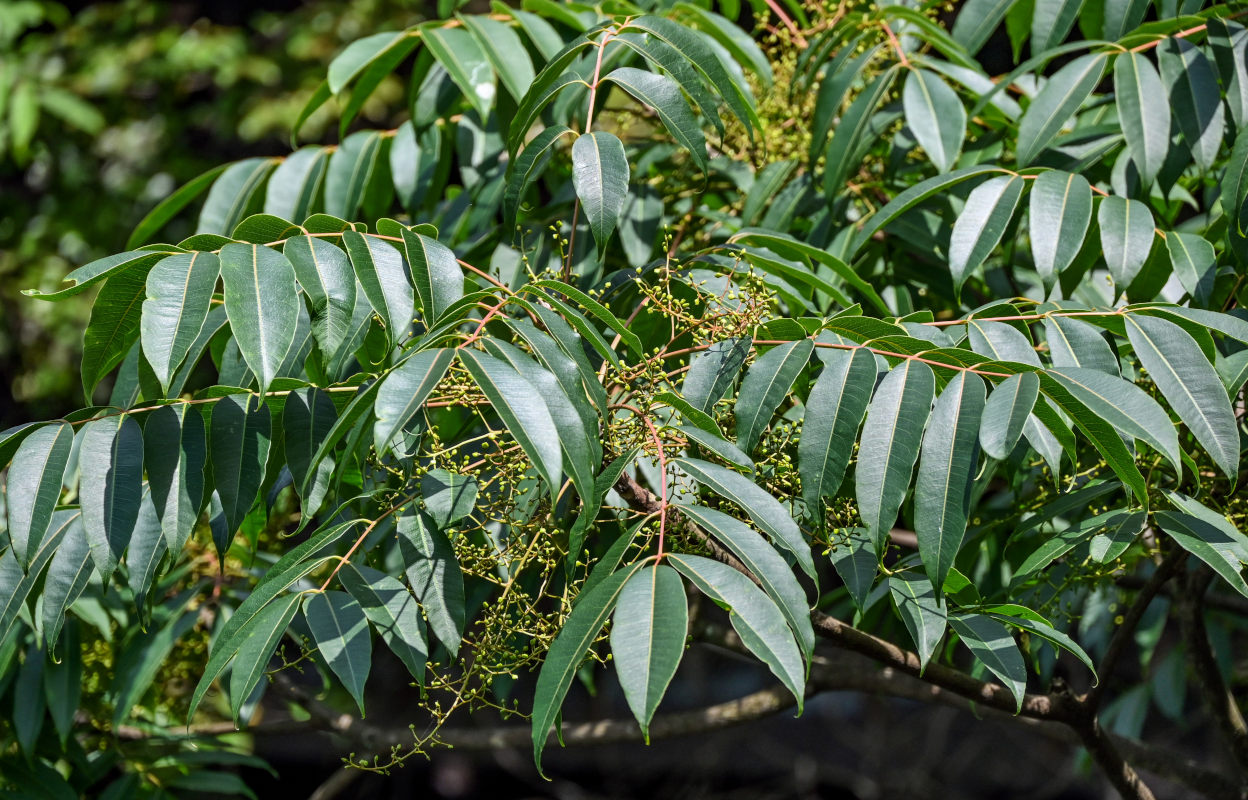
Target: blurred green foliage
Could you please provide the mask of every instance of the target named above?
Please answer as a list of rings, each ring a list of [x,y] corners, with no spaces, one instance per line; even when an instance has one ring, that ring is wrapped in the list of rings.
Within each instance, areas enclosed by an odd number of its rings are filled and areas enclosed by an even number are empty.
[[[214,165],[246,156],[285,154],[292,122],[325,73],[326,65],[346,43],[375,31],[404,27],[420,20],[427,5],[419,0],[373,0],[292,2],[171,2],[144,0],[92,3],[75,12],[47,0],[0,1],[0,288],[0,429],[32,417],[60,414],[81,404],[77,367],[90,297],[59,305],[23,302],[21,288],[54,288],[71,268],[123,248],[127,234],[148,210],[178,186]],[[360,126],[381,127],[401,104],[402,87],[397,80],[381,87],[361,113]],[[337,116],[326,106],[303,127],[305,141],[334,136],[325,126]],[[175,225],[167,233],[175,239],[186,234]]]

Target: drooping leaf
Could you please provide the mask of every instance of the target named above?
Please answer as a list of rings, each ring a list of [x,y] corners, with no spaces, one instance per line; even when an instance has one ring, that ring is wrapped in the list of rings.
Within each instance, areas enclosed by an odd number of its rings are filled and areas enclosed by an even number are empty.
[[[1125,290],[1139,273],[1147,260],[1153,246],[1155,235],[1153,217],[1147,206],[1138,200],[1113,196],[1102,199],[1098,212],[1098,221],[1102,246],[1107,266],[1118,292]]]
[[[936,593],[927,577],[911,570],[894,573],[888,580],[889,590],[897,610],[915,644],[921,667],[925,668],[946,629],[948,620],[943,598]]]
[[[747,337],[718,341],[692,358],[689,369],[682,384],[681,394],[695,409],[707,413],[711,412],[714,406],[728,391],[749,354],[752,342]]]
[[[1068,367],[1051,369],[1042,374],[1041,381],[1047,395],[1053,383],[1057,383],[1102,418],[1126,434],[1142,440],[1169,459],[1176,468],[1180,468],[1176,431],[1173,424],[1160,405],[1132,383],[1095,370]]]
[[[195,525],[204,502],[207,445],[204,421],[198,407],[187,404],[176,404],[157,409],[148,418],[145,426],[144,459],[153,501],[169,549],[176,555],[182,551]]]
[[[906,360],[891,371],[880,384],[869,406],[859,448],[860,455],[855,472],[856,495],[862,520],[879,549],[893,526],[909,485],[912,472],[919,453],[923,430],[929,416],[935,391],[935,379],[930,366],[913,360]]]
[[[264,675],[280,641],[298,610],[302,596],[296,593],[283,596],[259,612],[249,629],[248,635],[242,640],[233,663],[230,685],[230,703],[232,716],[237,724],[241,708],[250,697]]]
[[[753,450],[776,410],[787,395],[798,375],[805,367],[815,346],[812,339],[802,339],[775,347],[757,359],[747,372],[742,384],[735,407],[737,443],[747,453]]]
[[[702,556],[673,554],[668,557],[671,564],[711,600],[730,610],[730,621],[747,648],[768,666],[795,697],[800,712],[804,703],[805,674],[801,655],[794,641],[792,632],[776,603],[746,577],[729,566]]]
[[[1166,159],[1170,145],[1170,103],[1162,80],[1151,63],[1142,53],[1128,52],[1117,57],[1114,70],[1115,97],[1120,121],[1132,161],[1139,171],[1140,179],[1145,186],[1151,185]]]
[[[1217,269],[1215,248],[1210,241],[1199,235],[1174,231],[1166,233],[1165,241],[1172,267],[1182,286],[1199,305],[1207,305],[1213,292]]]
[[[572,149],[574,187],[600,251],[604,250],[619,221],[628,190],[630,169],[623,145],[617,137],[608,132],[596,131],[578,137]]]
[[[957,161],[966,133],[966,112],[959,97],[938,75],[923,69],[913,69],[906,79],[902,95],[906,118],[912,132],[930,159],[940,172],[947,172]]]
[[[150,491],[144,491],[136,524],[131,537],[125,560],[128,572],[128,584],[134,597],[135,604],[140,610],[140,618],[146,618],[146,597],[153,583],[162,558],[169,549]]]
[[[69,459],[74,438],[73,426],[62,422],[39,428],[24,439],[15,454],[9,469],[6,490],[7,530],[12,552],[23,569],[29,566],[31,556],[47,533],[58,500],[62,491],[62,483]]]
[[[654,109],[663,125],[677,142],[689,152],[695,164],[704,171],[707,167],[706,144],[700,126],[690,110],[676,82],[664,75],[628,67],[619,67],[602,78],[615,83],[639,101]]]
[[[321,656],[355,700],[362,714],[364,713],[364,686],[371,668],[371,638],[366,617],[359,603],[347,593],[338,591],[326,591],[310,594],[304,605],[304,614]]]
[[[949,246],[949,262],[955,288],[959,289],[966,280],[984,261],[1001,240],[1014,214],[1025,183],[1019,176],[1002,176],[988,179],[972,191],[962,212],[954,223]]]
[[[322,187],[330,153],[326,148],[310,145],[299,149],[287,156],[274,171],[267,187],[264,213],[288,220],[302,220],[309,216],[314,207]]]
[[[1039,378],[1031,373],[1020,373],[1003,380],[989,395],[984,406],[979,434],[980,444],[989,457],[999,460],[1005,460],[1018,442],[1023,432],[1025,424],[1033,409],[1039,393]]]
[[[949,617],[949,624],[980,662],[999,678],[1015,699],[1017,710],[1021,710],[1026,690],[1026,666],[1016,643],[1006,627],[1000,622],[988,616],[976,614],[963,614]]]
[[[1120,374],[1117,356],[1111,348],[1100,329],[1072,317],[1057,315],[1045,320],[1045,329],[1051,361],[1055,367],[1080,367],[1097,370],[1116,377]]]
[[[507,182],[504,197],[504,221],[509,227],[514,226],[519,212],[521,202],[527,189],[543,170],[551,157],[554,148],[564,136],[575,133],[565,125],[554,125],[544,129],[525,145],[517,158],[508,165]]]
[[[1128,337],[1138,358],[1170,405],[1204,448],[1234,484],[1238,474],[1240,451],[1240,435],[1229,400],[1215,369],[1189,334],[1173,322],[1157,317],[1133,314],[1124,316]]]
[[[985,408],[985,390],[982,378],[969,372],[962,372],[949,382],[936,400],[924,437],[915,491],[915,525],[920,555],[933,586],[942,586],[962,543],[970,511],[969,504],[971,485],[977,471],[979,435]],[[1021,433],[1021,419],[1017,425]]]
[[[315,387],[310,387],[287,394],[282,410],[283,450],[294,488],[300,494],[302,515],[312,516],[321,505],[328,490],[334,466],[332,459],[326,459],[313,466],[313,458],[322,444],[328,437],[337,419],[335,406],[327,393]]]
[[[740,506],[759,527],[793,555],[800,566],[812,579],[816,577],[809,544],[804,538],[798,525],[777,499],[748,478],[726,468],[699,459],[680,459],[681,466],[689,475],[721,496]]]
[[[1003,20],[1015,0],[968,0],[962,6],[954,21],[951,33],[954,39],[964,46],[967,52],[973,55],[981,49]]]
[[[876,76],[873,80],[855,99],[842,116],[825,150],[826,167],[824,175],[824,188],[827,195],[834,196],[844,188],[846,180],[858,166],[859,159],[854,157],[861,153],[860,144],[868,134],[869,124],[877,108],[892,87],[898,73],[897,68],[891,68]]]
[[[1088,97],[1099,82],[1104,69],[1106,55],[1097,53],[1080,56],[1064,66],[1047,81],[1028,107],[1019,123],[1016,156],[1019,166],[1029,165],[1046,148]]]
[[[420,610],[412,592],[397,579],[361,564],[350,563],[339,574],[345,588],[359,603],[370,622],[393,652],[401,660],[419,684],[423,684],[428,651]]]
[[[535,77],[532,61],[519,36],[509,25],[483,15],[474,14],[458,17],[472,34],[508,91],[517,102],[521,101]]]
[[[613,658],[625,697],[647,740],[649,724],[683,656],[688,625],[687,603],[682,581],[677,572],[667,565],[645,567],[633,575],[620,591],[615,619],[610,636]]]
[[[141,308],[140,335],[144,357],[167,393],[173,377],[204,325],[219,272],[218,257],[212,253],[194,252],[166,257],[151,269],[146,278],[146,297]]]
[[[458,651],[467,620],[463,575],[452,544],[444,532],[439,529],[428,514],[417,511],[401,515],[398,519],[399,541],[408,580],[413,592],[425,610],[432,630],[453,658]]]
[[[366,191],[382,155],[383,139],[378,131],[358,131],[346,137],[330,157],[325,177],[323,208],[326,214],[342,219],[355,219],[364,199]]]
[[[298,323],[300,299],[296,287],[294,268],[285,256],[272,249],[253,244],[228,244],[221,249],[220,268],[224,291],[224,304],[235,340],[248,366],[258,379],[260,392],[265,392],[276,377],[294,342]]]
[[[137,422],[128,415],[122,414],[93,420],[84,426],[79,456],[81,475],[79,490],[83,524],[96,568],[106,582],[111,575],[128,544],[138,518],[141,499],[144,455],[142,434]]]
[[[140,334],[142,301],[145,291],[146,268],[141,268],[117,274],[109,278],[95,300],[88,325],[84,332],[81,371],[84,394],[89,402],[97,385],[106,374],[123,361]]]
[[[273,158],[249,158],[231,164],[213,183],[199,216],[196,234],[216,234],[227,236],[259,204],[256,200],[260,189],[277,163]]]
[[[374,424],[374,445],[378,452],[383,452],[397,433],[404,428],[428,398],[430,394],[446,373],[455,354],[453,348],[422,351],[405,360],[381,382],[374,408],[376,420]]]
[[[256,501],[264,475],[272,438],[271,411],[257,396],[234,394],[222,398],[214,405],[210,425],[210,446],[212,482],[220,501],[224,526],[224,539],[214,531],[214,541],[219,555],[224,556],[231,539]]]
[[[780,554],[759,535],[742,522],[728,515],[703,506],[683,504],[679,506],[681,513],[707,531],[727,547],[758,580],[762,587],[775,602],[786,619],[806,657],[810,657],[813,651],[815,640],[809,614],[809,605],[805,593]]]
[[[424,313],[424,320],[426,328],[441,317],[445,311],[464,296],[464,275],[453,252],[435,239],[404,228],[402,234],[406,254],[416,292],[416,296]]]
[[[376,33],[354,41],[350,44],[330,62],[327,77],[330,94],[338,94],[356,77],[366,69],[370,63],[384,56],[386,52],[399,46],[406,39],[411,38],[414,32],[401,31]]]
[[[1034,263],[1039,274],[1046,282],[1051,282],[1072,263],[1082,247],[1092,217],[1092,196],[1090,184],[1082,175],[1056,171],[1048,171],[1039,175],[1034,182],[1030,192],[1029,232]]]
[[[824,366],[807,399],[801,436],[798,443],[798,457],[803,495],[808,513],[822,521],[823,498],[835,495],[841,486],[859,429],[866,412],[877,372],[874,356],[863,347],[850,350],[829,349],[822,354]]]
[[[534,694],[532,721],[532,736],[535,764],[541,774],[541,756],[552,726],[558,717],[564,698],[583,659],[614,609],[624,586],[644,564],[637,562],[612,574],[581,594],[551,645],[539,673]]]
[[[298,282],[311,303],[312,334],[322,354],[328,359],[335,353],[351,331],[351,324],[356,303],[356,279],[347,256],[342,249],[319,237],[299,236],[288,239],[283,248],[283,253],[293,266]]]
[[[343,243],[364,293],[384,326],[388,342],[396,345],[410,328],[415,304],[413,287],[400,252],[385,241],[353,231],[343,233]]]
[[[546,481],[553,499],[560,487],[563,468],[558,431],[547,407],[536,387],[508,364],[496,358],[465,348],[456,351],[460,360],[506,425],[509,431]]]
[[[1158,48],[1161,76],[1183,139],[1196,162],[1206,171],[1213,166],[1222,142],[1225,125],[1225,108],[1212,64],[1199,47],[1184,39],[1169,37],[1161,42]]]
[[[1050,0],[1046,2],[1035,3],[1031,24],[1031,47],[1033,53],[1038,54],[1062,43],[1070,32],[1084,4],[1084,0]]]
[[[92,564],[89,546],[82,523],[81,514],[73,513],[72,518],[50,560],[44,581],[42,602],[44,638],[49,650],[55,650],[69,608],[83,593],[91,576]]]

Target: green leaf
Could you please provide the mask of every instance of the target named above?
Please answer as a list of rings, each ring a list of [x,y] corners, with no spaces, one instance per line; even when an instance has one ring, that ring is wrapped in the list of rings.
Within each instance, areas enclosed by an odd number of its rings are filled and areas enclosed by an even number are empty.
[[[126,555],[126,562],[128,573],[128,584],[140,613],[140,619],[146,619],[146,600],[162,558],[169,549],[161,527],[161,523],[149,491],[144,490],[139,513]]]
[[[485,51],[472,34],[462,28],[442,27],[443,23],[436,22],[420,25],[420,32],[427,46],[437,60],[446,70],[451,79],[460,89],[468,101],[477,111],[482,121],[488,117],[497,93],[495,75]]]
[[[126,249],[132,249],[146,242],[185,207],[206,190],[231,165],[223,164],[206,171],[180,187],[172,194],[163,200],[146,215],[133,230],[126,244]]]
[[[856,253],[882,229],[908,211],[946,189],[964,181],[987,174],[1001,174],[1006,171],[994,166],[976,165],[955,170],[923,181],[899,193],[877,212],[869,217],[862,229],[855,234],[852,246],[848,249],[851,255]]]
[[[356,302],[356,279],[348,258],[342,249],[320,238],[311,236],[298,236],[287,240],[283,248],[283,253],[292,265],[299,284],[311,303],[312,334],[323,356],[328,359],[335,353],[349,335]]]
[[[453,349],[424,350],[407,359],[382,380],[375,404],[374,445],[379,453],[383,452],[397,433],[407,425],[446,373],[455,354]]]
[[[563,468],[558,430],[538,389],[528,380],[508,364],[494,357],[465,348],[456,351],[461,362],[488,399],[524,452],[547,483],[553,501],[560,488]]]
[[[291,129],[291,147],[293,148],[297,146],[299,132],[310,117],[332,97],[333,93],[330,89],[328,79],[321,81],[301,109]]]
[[[190,537],[204,502],[207,445],[204,421],[199,409],[189,404],[174,404],[153,411],[145,424],[144,459],[153,501],[168,546],[177,558]]]
[[[253,207],[261,187],[277,163],[275,159],[265,158],[249,158],[231,164],[213,183],[199,215],[196,234],[216,234],[227,236],[249,213]]]
[[[478,493],[478,484],[475,476],[454,474],[442,469],[433,469],[421,476],[421,492],[427,511],[439,529],[445,528],[469,516],[474,509]]]
[[[823,498],[835,496],[840,489],[859,429],[867,409],[877,373],[874,356],[863,347],[850,350],[827,349],[822,355],[824,366],[806,401],[803,426],[798,445],[798,457],[803,495],[808,513],[821,522],[823,515]]]
[[[378,131],[358,131],[346,137],[330,157],[325,178],[323,209],[326,214],[342,219],[354,219],[362,204],[368,187],[382,153],[383,139]]]
[[[580,136],[575,142],[572,149],[574,187],[600,252],[604,250],[619,221],[627,194],[630,171],[623,145],[612,133],[596,131]]]
[[[1225,108],[1212,64],[1199,47],[1184,39],[1170,37],[1163,40],[1157,49],[1162,80],[1181,134],[1195,161],[1205,171],[1210,170],[1216,161],[1222,142],[1225,125]]]
[[[1125,315],[1124,319],[1129,339],[1140,361],[1172,408],[1233,484],[1237,479],[1240,450],[1240,438],[1235,417],[1228,398],[1215,369],[1189,334],[1176,324],[1161,318],[1142,315]]]
[[[84,425],[79,455],[80,479],[79,492],[83,523],[93,560],[100,575],[107,583],[128,543],[138,518],[142,494],[143,456],[143,440],[139,425],[132,417],[123,414],[94,420]]]
[[[1067,316],[1052,316],[1045,320],[1045,332],[1053,365],[1059,367],[1083,367],[1100,371],[1115,377],[1119,376],[1118,357],[1107,342],[1101,330],[1089,324]]]
[[[971,486],[978,469],[978,440],[985,407],[985,386],[980,376],[961,371],[944,389],[936,400],[924,438],[915,491],[915,526],[921,559],[934,586],[942,586],[963,541],[970,511]],[[1022,419],[1017,424],[1021,433]]]
[[[571,401],[555,376],[518,348],[497,340],[486,340],[484,345],[491,354],[507,363],[535,388],[555,424],[558,442],[562,452],[562,463],[578,495],[585,499],[593,494],[595,485],[595,464],[601,461],[601,450],[590,445],[591,436],[597,439],[597,430],[588,430],[576,405]]]
[[[399,251],[383,240],[353,231],[343,233],[343,242],[365,295],[385,327],[388,343],[399,343],[410,327],[414,310],[414,296],[412,284]]]
[[[145,270],[131,270],[108,279],[92,307],[91,319],[84,333],[81,369],[84,393],[89,402],[100,380],[123,360],[140,334],[142,300],[144,295]]]
[[[707,168],[706,142],[701,129],[685,100],[677,83],[666,76],[629,67],[620,67],[606,75],[603,79],[614,82],[639,101],[653,108],[664,126],[677,142],[689,152],[695,164],[704,172]]]
[[[758,358],[745,374],[735,407],[737,443],[746,452],[753,450],[778,407],[783,402],[797,377],[805,367],[814,349],[814,342],[810,339],[802,339],[774,347]]]
[[[293,266],[285,256],[272,249],[253,244],[228,244],[221,249],[220,268],[224,291],[224,304],[234,337],[246,363],[259,380],[259,392],[264,393],[278,374],[294,341],[298,323],[300,298],[297,292]]]
[[[1015,0],[967,0],[961,7],[954,21],[951,31],[952,37],[965,48],[968,53],[973,55],[979,52],[999,26]]]
[[[624,586],[634,574],[643,567],[642,561],[623,568],[581,593],[547,653],[539,673],[535,689],[532,717],[532,736],[535,764],[541,775],[541,755],[572,681],[582,661],[615,608]]]
[[[327,80],[330,94],[338,94],[353,79],[366,69],[370,63],[380,58],[388,51],[399,46],[414,34],[407,31],[378,33],[353,41],[329,63]]]
[[[902,97],[906,120],[913,134],[939,172],[947,172],[957,161],[966,133],[966,111],[959,97],[938,75],[923,69],[912,69],[905,82]]]
[[[61,422],[39,428],[24,439],[18,448],[9,470],[6,490],[7,530],[12,552],[24,569],[30,565],[30,557],[36,550],[47,532],[62,489],[62,483],[73,445],[74,433],[71,425]]]
[[[143,355],[167,394],[173,378],[203,327],[208,315],[220,268],[217,256],[211,253],[194,252],[166,257],[156,264],[146,276],[146,298],[142,304],[139,330]]]
[[[979,268],[1001,240],[1012,219],[1022,193],[1025,181],[1019,176],[1002,176],[989,179],[975,188],[971,193],[962,212],[953,225],[949,248],[949,262],[955,288],[959,290],[972,272]]]
[[[1149,9],[1150,3],[1146,0],[1104,0],[1102,37],[1111,41],[1116,41],[1140,25]]]
[[[567,44],[561,52],[554,56],[538,74],[514,115],[508,131],[508,150],[513,156],[519,149],[542,110],[555,95],[568,86],[586,84],[589,77],[572,65],[580,56],[580,51],[592,45],[589,35],[584,35]]]
[[[1186,513],[1163,511],[1154,513],[1154,521],[1182,547],[1206,563],[1229,584],[1243,595],[1248,596],[1248,586],[1243,577],[1244,555],[1248,546],[1248,538],[1236,530],[1234,537],[1227,528]]]
[[[79,294],[98,283],[128,271],[142,271],[146,275],[145,269],[156,263],[164,257],[177,254],[171,251],[134,250],[98,259],[74,270],[64,277],[63,282],[73,283],[70,287],[51,293],[46,294],[38,290],[23,290],[24,295],[54,302]]]
[[[437,528],[429,515],[419,511],[402,514],[398,519],[399,542],[407,576],[413,592],[424,608],[432,630],[453,657],[457,654],[466,624],[467,615],[463,575],[452,544],[444,532]]]
[[[1217,271],[1217,258],[1213,243],[1199,235],[1174,231],[1168,231],[1165,237],[1165,242],[1173,270],[1183,287],[1197,304],[1207,305],[1212,295]]]
[[[907,360],[891,370],[877,388],[868,410],[858,452],[872,455],[858,460],[855,475],[856,495],[862,520],[880,550],[895,521],[908,488],[914,465],[919,453],[923,430],[930,413],[935,390],[935,379],[931,368],[921,362]]]
[[[748,338],[734,338],[715,343],[690,359],[690,367],[682,383],[681,394],[695,409],[709,414],[717,402],[728,392],[751,350],[752,340]]]
[[[555,125],[545,128],[526,144],[518,156],[508,165],[506,186],[503,203],[505,224],[510,228],[515,226],[522,199],[529,186],[541,173],[550,159],[555,145],[565,136],[574,132],[565,125]]]
[[[250,697],[264,675],[277,647],[299,608],[303,595],[295,593],[287,595],[270,604],[258,613],[248,630],[248,635],[242,640],[233,664],[229,690],[231,713],[237,726],[241,707]]]
[[[556,291],[579,304],[591,315],[619,335],[620,339],[638,358],[645,357],[645,350],[640,338],[621,320],[607,308],[589,295],[564,282],[548,279],[535,281],[532,285]]]
[[[974,351],[1001,361],[1008,361],[1040,367],[1041,363],[1029,337],[1011,325],[1002,322],[990,321],[982,321],[971,319],[967,326],[968,337]]]
[[[693,27],[702,31],[726,50],[735,61],[747,67],[756,74],[766,89],[773,85],[773,75],[770,63],[753,37],[734,22],[692,3],[679,1],[674,8],[689,18]],[[661,30],[657,24],[652,21],[650,31]],[[646,20],[654,20],[654,17],[645,17]],[[712,83],[718,85],[713,76]]]
[[[264,213],[288,220],[304,220],[314,208],[325,177],[330,151],[320,146],[308,145],[288,155],[275,170],[268,184],[264,208]]]
[[[404,247],[420,306],[424,313],[424,320],[426,327],[443,316],[447,309],[464,296],[464,276],[453,251],[441,244],[437,240],[405,228],[402,232]]]
[[[1005,626],[994,618],[976,614],[966,614],[949,617],[949,625],[979,661],[1000,679],[1016,700],[1016,711],[1021,711],[1023,699],[1026,693],[1026,665],[1015,641]]]
[[[55,649],[68,610],[78,599],[86,588],[91,577],[92,563],[89,546],[79,513],[72,513],[72,518],[50,560],[43,585],[42,608],[44,637],[49,650]],[[69,512],[61,512],[63,516],[70,516]]]
[[[1014,572],[1011,585],[1018,585],[1082,543],[1107,530],[1129,525],[1139,512],[1134,513],[1119,509],[1097,514],[1074,525],[1058,532],[1053,536],[1044,540],[1041,545],[1029,554]]]
[[[930,582],[925,576],[909,571],[901,571],[893,574],[888,580],[889,590],[897,611],[915,644],[920,661],[921,669],[925,669],[937,645],[944,634],[948,620],[943,598],[937,595]]]
[[[817,579],[809,544],[794,520],[778,500],[751,480],[729,469],[697,459],[686,458],[679,461],[680,465],[689,475],[721,496],[741,507],[760,528],[794,556],[802,570],[813,579]]]
[[[326,561],[325,551],[335,545],[349,530],[363,524],[365,520],[350,520],[317,531],[301,544],[288,551],[276,562],[218,630],[200,679],[192,695],[187,717],[188,725],[205,694],[233,657],[255,623],[256,616],[279,595],[301,578]]]
[[[1090,184],[1082,175],[1056,171],[1046,171],[1036,178],[1030,192],[1029,232],[1034,263],[1037,271],[1046,283],[1050,283],[1073,262],[1082,247],[1092,216],[1092,196]]]
[[[1084,0],[1043,0],[1035,4],[1031,25],[1031,49],[1033,54],[1038,54],[1062,43],[1070,32],[1084,4]]]
[[[873,587],[879,564],[872,539],[864,528],[852,528],[846,530],[843,540],[836,541],[832,547],[829,556],[837,573],[844,583],[851,598],[859,610],[863,610]]]
[[[854,158],[860,151],[860,144],[868,134],[869,124],[876,110],[890,91],[898,73],[898,68],[894,66],[879,74],[855,99],[841,117],[826,148],[825,155],[824,192],[831,198],[843,190],[847,180],[859,166],[860,157]]]
[[[333,459],[325,459],[313,466],[313,458],[330,434],[337,419],[336,408],[326,392],[313,386],[290,392],[282,407],[283,450],[293,484],[301,499],[301,514],[310,518],[320,507],[329,488],[334,467]]]
[[[1166,159],[1170,144],[1170,102],[1160,76],[1146,57],[1141,53],[1127,52],[1118,56],[1114,70],[1114,87],[1118,114],[1131,158],[1138,170],[1144,187],[1151,185]]]
[[[802,658],[786,620],[775,602],[743,575],[731,567],[702,556],[671,553],[668,557],[669,562],[711,600],[730,610],[730,621],[747,648],[770,668],[797,700],[800,713],[804,704],[805,674]]]
[[[692,444],[700,445],[725,460],[750,471],[754,471],[754,462],[734,444],[718,435],[709,432],[703,429],[685,425],[673,426],[688,438]]]
[[[996,460],[1005,460],[1016,445],[1023,432],[1024,426],[1035,405],[1039,390],[1039,379],[1034,373],[1020,373],[1003,380],[989,396],[984,406],[979,435],[980,444],[987,455]]]
[[[369,621],[389,647],[404,664],[418,683],[423,685],[429,648],[424,632],[420,609],[412,592],[397,579],[366,566],[349,563],[339,573],[343,586],[359,603]]]
[[[474,14],[457,17],[475,38],[481,49],[508,91],[517,102],[521,101],[535,78],[535,74],[529,54],[520,38],[509,25],[486,16]]]
[[[1027,617],[987,610],[986,616],[1010,626],[1018,628],[1069,652],[1081,661],[1091,672],[1095,683],[1099,681],[1094,664],[1082,647],[1066,634],[1053,628],[1049,623]],[[1142,511],[1138,516],[1143,519]]]
[[[210,423],[210,448],[213,483],[221,504],[225,531],[223,540],[214,530],[214,541],[219,555],[223,557],[233,536],[256,501],[264,475],[272,438],[270,408],[253,395],[234,394],[223,397],[215,404]]]
[[[706,120],[712,123],[722,138],[724,129],[718,108],[721,102],[707,87],[706,83],[694,64],[682,52],[659,37],[640,33],[624,32],[613,37],[612,42],[628,46],[672,78],[690,98]]]
[[[1118,292],[1124,291],[1138,275],[1148,258],[1153,246],[1155,235],[1153,217],[1146,204],[1138,200],[1112,196],[1101,200],[1098,214],[1101,242],[1105,260]]]
[[[1130,382],[1094,370],[1068,367],[1051,369],[1041,375],[1041,379],[1047,395],[1053,383],[1057,383],[1099,416],[1127,435],[1142,440],[1169,459],[1176,469],[1181,469],[1175,427],[1161,406],[1143,391]]]
[[[1044,150],[1088,97],[1099,82],[1104,68],[1106,56],[1099,52],[1079,57],[1064,66],[1047,81],[1028,107],[1020,121],[1016,149],[1016,159],[1020,166],[1029,165]]]
[[[31,556],[29,568],[25,572],[8,549],[0,553],[0,641],[5,640],[20,616],[27,608],[27,600],[37,581],[42,577],[43,571],[68,535],[83,536],[79,523],[81,516],[79,510],[62,510],[55,511],[47,535]]]
[[[790,626],[805,656],[809,658],[813,653],[815,638],[810,619],[810,610],[806,595],[782,556],[758,534],[742,522],[726,514],[702,506],[680,504],[679,508],[681,513],[711,534],[728,548],[757,579],[764,590],[774,600]]]
[[[371,638],[366,617],[359,603],[347,593],[338,591],[326,591],[310,594],[304,606],[304,614],[318,649],[327,664],[355,700],[363,715],[364,711],[363,689],[371,666]]]
[[[682,582],[677,572],[667,565],[660,564],[639,570],[624,585],[618,597],[616,617],[610,633],[611,648],[618,676],[627,701],[647,741],[649,724],[677,669],[683,655],[688,625],[687,602]]]

